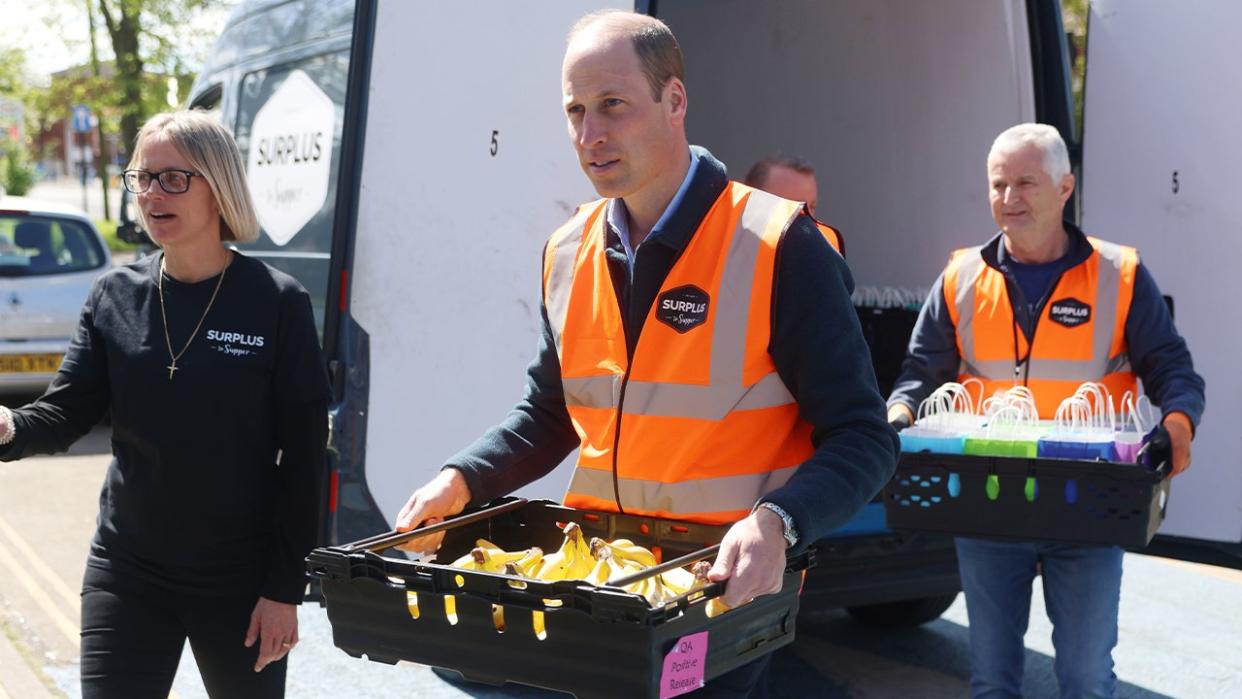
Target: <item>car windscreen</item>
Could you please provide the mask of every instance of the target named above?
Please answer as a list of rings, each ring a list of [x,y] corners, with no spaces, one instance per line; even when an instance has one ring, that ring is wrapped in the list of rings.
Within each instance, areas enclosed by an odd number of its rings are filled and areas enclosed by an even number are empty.
[[[0,276],[13,277],[71,273],[96,269],[104,264],[105,256],[96,234],[86,223],[72,219],[41,215],[0,213]]]

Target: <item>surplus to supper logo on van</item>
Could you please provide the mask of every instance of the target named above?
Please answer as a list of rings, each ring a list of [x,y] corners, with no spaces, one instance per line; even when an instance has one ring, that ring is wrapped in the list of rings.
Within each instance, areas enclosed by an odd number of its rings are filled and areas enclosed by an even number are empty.
[[[1051,302],[1049,309],[1049,318],[1054,322],[1070,328],[1077,327],[1090,321],[1091,311],[1090,306],[1074,298],[1067,298]]]
[[[256,113],[251,129],[247,172],[257,217],[266,235],[278,246],[286,245],[322,208],[328,194],[335,126],[335,108],[332,99],[303,71],[294,69]]]
[[[706,292],[692,284],[668,290],[658,296],[656,313],[657,319],[669,326],[679,333],[684,333],[706,322],[710,298]]]
[[[211,329],[207,331],[206,337],[207,341],[213,343],[212,346],[216,351],[233,356],[247,356],[257,354],[256,349],[264,347],[265,339],[262,335],[254,335],[232,332],[228,332]]]

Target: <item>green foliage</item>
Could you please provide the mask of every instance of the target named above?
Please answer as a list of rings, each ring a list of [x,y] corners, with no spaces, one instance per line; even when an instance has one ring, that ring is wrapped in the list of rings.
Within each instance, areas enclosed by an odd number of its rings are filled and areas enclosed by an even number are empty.
[[[117,228],[117,223],[113,221],[103,220],[95,220],[93,223],[103,236],[110,251],[114,253],[119,252],[125,252],[137,250],[138,246],[127,243],[119,239],[116,232]]]
[[[10,146],[3,151],[4,166],[0,173],[0,184],[8,195],[23,196],[33,187],[36,179],[36,171],[28,160],[22,147]]]
[[[15,95],[20,93],[25,83],[25,54],[22,50],[15,48],[0,49],[0,95]]]
[[[1063,21],[1070,45],[1070,51],[1072,59],[1071,72],[1071,84],[1075,108],[1075,122],[1077,130],[1076,138],[1081,138],[1083,126],[1083,107],[1086,65],[1087,31],[1089,7],[1088,0],[1061,0]]]

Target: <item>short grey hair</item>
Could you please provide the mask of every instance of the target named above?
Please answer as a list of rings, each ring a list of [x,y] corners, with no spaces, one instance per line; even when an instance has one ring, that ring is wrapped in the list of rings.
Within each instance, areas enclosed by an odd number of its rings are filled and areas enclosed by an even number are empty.
[[[129,168],[138,167],[142,153],[142,146],[146,140],[160,134],[166,136],[176,149],[202,177],[211,189],[220,212],[221,222],[221,240],[248,243],[258,240],[260,229],[248,184],[245,168],[237,145],[229,131],[208,113],[200,110],[180,110],[155,115],[144,124],[137,136]],[[140,209],[138,215],[145,229],[147,223]]]
[[[1054,127],[1046,124],[1032,123],[1023,123],[1012,127],[1001,133],[994,141],[988,155],[989,163],[995,156],[1015,152],[1027,146],[1034,146],[1043,153],[1043,167],[1054,183],[1058,183],[1071,172],[1071,167],[1067,147],[1058,130]]]

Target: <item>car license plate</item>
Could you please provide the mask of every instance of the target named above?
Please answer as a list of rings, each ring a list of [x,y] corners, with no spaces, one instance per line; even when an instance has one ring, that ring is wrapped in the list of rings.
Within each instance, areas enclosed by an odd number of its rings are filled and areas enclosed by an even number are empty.
[[[63,355],[59,354],[18,354],[14,355],[0,355],[0,373],[55,373],[59,368]]]

